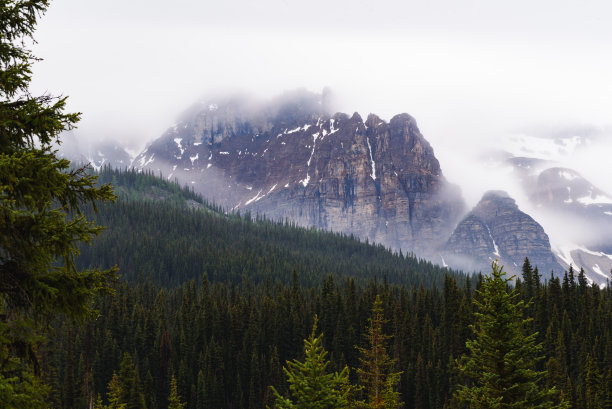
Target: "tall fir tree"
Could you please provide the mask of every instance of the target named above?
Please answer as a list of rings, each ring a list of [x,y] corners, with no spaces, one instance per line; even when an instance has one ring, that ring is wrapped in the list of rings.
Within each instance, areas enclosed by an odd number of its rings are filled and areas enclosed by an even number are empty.
[[[367,344],[366,348],[358,347],[360,354],[360,367],[357,371],[366,399],[361,406],[368,409],[395,409],[401,407],[400,395],[396,389],[401,373],[393,371],[396,360],[389,357],[386,344],[391,336],[384,334],[383,325],[389,321],[384,319],[381,296],[377,295],[372,308],[372,315],[368,320],[369,324],[364,335]]]
[[[291,398],[283,397],[272,385],[271,388],[275,398],[275,407],[281,409],[337,409],[349,407],[352,390],[349,380],[349,371],[347,366],[340,372],[331,373],[326,370],[330,363],[326,358],[328,352],[323,348],[322,341],[323,334],[316,336],[317,320],[316,316],[311,334],[308,339],[304,340],[304,350],[305,356],[304,361],[297,360],[287,361],[287,365],[284,369],[288,381]]]
[[[168,399],[168,409],[183,409],[186,404],[181,402],[181,398],[178,393],[177,381],[174,375],[172,375],[170,385],[170,391]]]
[[[526,334],[525,329],[532,318],[524,318],[523,310],[527,307],[515,289],[510,290],[508,284],[511,278],[507,278],[501,267],[493,262],[491,275],[486,277],[482,287],[474,298],[474,317],[475,323],[471,326],[475,337],[465,343],[469,353],[462,356],[458,363],[459,372],[463,375],[465,382],[458,386],[455,394],[459,407],[480,408],[500,408],[507,409],[568,407],[564,402],[556,402],[558,393],[555,388],[547,388],[542,385],[546,372],[536,370],[536,363],[542,359],[541,353],[542,345],[536,343],[537,333]]]
[[[120,383],[118,375],[114,372],[111,380],[108,385],[108,395],[109,405],[103,408],[108,409],[126,409],[128,404],[120,402],[123,394]]]
[[[145,400],[143,392],[142,394],[138,373],[133,360],[130,354],[126,352],[121,362],[118,380],[121,393],[120,397],[122,403],[126,404],[126,409],[145,409]]]
[[[32,393],[29,406],[36,407],[41,389],[33,378],[37,368],[35,343],[41,338],[35,336],[36,329],[35,322],[62,312],[71,317],[83,317],[91,313],[91,299],[98,292],[108,290],[108,282],[114,275],[114,270],[78,270],[74,261],[81,243],[91,241],[102,229],[83,217],[82,208],[91,204],[95,209],[97,200],[110,200],[114,198],[110,185],[96,186],[95,178],[82,168],[70,170],[70,161],[56,157],[54,143],[60,143],[60,132],[73,128],[79,119],[79,113],[65,113],[66,98],[47,95],[33,96],[29,90],[32,73],[32,64],[38,60],[25,45],[31,41],[39,18],[47,9],[49,0],[0,0],[0,318],[0,353],[8,358],[0,361],[0,389],[5,403],[26,393]]]

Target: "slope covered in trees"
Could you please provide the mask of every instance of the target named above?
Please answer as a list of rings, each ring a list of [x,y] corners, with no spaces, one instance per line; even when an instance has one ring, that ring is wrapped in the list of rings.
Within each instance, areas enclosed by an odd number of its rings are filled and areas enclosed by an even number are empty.
[[[465,353],[474,318],[475,289],[482,287],[482,279],[460,275],[446,275],[437,267],[338,235],[224,213],[206,204],[188,190],[146,174],[105,170],[99,178],[115,183],[120,203],[99,209],[99,222],[108,226],[98,243],[84,248],[80,264],[109,266],[117,262],[126,281],[117,284],[117,296],[98,299],[97,305],[102,315],[94,322],[77,326],[61,319],[56,324],[58,339],[46,349],[45,370],[58,407],[82,407],[99,393],[101,404],[112,400],[112,385],[129,385],[133,407],[166,408],[175,375],[178,399],[188,408],[224,407],[261,408],[274,403],[271,385],[283,396],[290,396],[283,369],[287,360],[303,357],[302,342],[311,332],[314,316],[318,316],[322,340],[331,362],[330,371],[342,371],[347,364],[351,370],[350,381],[358,384],[363,352],[373,347],[366,342],[372,306],[379,294],[381,332],[391,336],[386,347],[393,364],[388,373],[398,374],[397,400],[408,408],[440,408],[460,403],[452,398],[458,384],[464,384],[456,360]],[[612,290],[589,286],[584,275],[571,272],[562,281],[550,278],[545,284],[527,261],[515,296],[527,303],[523,311],[527,333],[536,333],[534,342],[543,344],[543,360],[536,361],[536,371],[548,371],[540,386],[560,390],[561,396],[575,408],[610,407],[612,383]]]
[[[98,176],[102,183],[112,183],[119,197],[118,202],[111,205],[100,205],[98,214],[91,214],[98,224],[108,227],[90,246],[83,246],[78,262],[80,266],[118,267],[122,278],[133,283],[140,276],[152,278],[154,282],[167,286],[174,286],[206,273],[210,281],[231,281],[238,284],[245,279],[257,283],[265,281],[286,283],[291,281],[294,271],[302,285],[317,285],[330,274],[340,277],[352,277],[363,281],[376,277],[381,280],[409,285],[440,285],[447,270],[416,258],[393,253],[381,246],[374,246],[344,235],[303,228],[287,223],[274,222],[249,215],[226,215],[217,208],[206,203],[198,196],[174,183],[168,183],[150,174],[106,169]]]

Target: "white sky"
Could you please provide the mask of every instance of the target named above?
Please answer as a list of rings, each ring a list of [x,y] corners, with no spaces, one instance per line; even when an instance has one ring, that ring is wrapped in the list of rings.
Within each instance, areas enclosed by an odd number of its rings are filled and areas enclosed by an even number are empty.
[[[338,97],[344,112],[359,111],[364,117],[371,111],[386,119],[405,111],[415,117],[424,136],[431,142],[449,180],[461,184],[470,205],[488,188],[496,188],[496,174],[483,175],[482,169],[466,159],[480,147],[501,147],[503,138],[526,129],[603,128],[612,124],[612,3],[608,1],[526,0],[499,1],[485,0],[371,1],[211,0],[108,0],[95,2],[88,0],[53,0],[37,31],[36,55],[45,59],[34,67],[33,91],[70,95],[70,109],[84,112],[78,135],[90,139],[112,138],[140,146],[161,135],[194,100],[214,91],[242,89],[267,96],[303,86],[316,92],[329,85]],[[611,168],[607,159],[612,152],[611,135],[590,154],[566,159],[602,188],[612,193]],[[465,182],[475,178],[483,181],[473,190]]]

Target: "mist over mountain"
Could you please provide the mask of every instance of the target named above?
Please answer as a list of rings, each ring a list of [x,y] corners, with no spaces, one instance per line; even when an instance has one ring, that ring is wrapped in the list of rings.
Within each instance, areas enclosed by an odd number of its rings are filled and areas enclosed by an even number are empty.
[[[277,220],[292,220],[303,226],[343,232],[405,252],[413,252],[436,263],[469,270],[486,270],[492,260],[497,259],[510,271],[518,271],[525,256],[530,257],[545,275],[553,271],[559,275],[571,265],[585,268],[589,279],[600,284],[606,283],[612,264],[612,198],[574,169],[564,166],[564,158],[603,140],[601,130],[586,128],[583,135],[575,135],[581,129],[550,132],[539,136],[515,135],[496,151],[486,151],[486,146],[472,146],[473,156],[464,158],[459,151],[454,161],[464,160],[466,169],[482,169],[479,174],[458,174],[455,169],[447,176],[434,148],[420,131],[414,118],[407,114],[394,115],[388,122],[372,113],[364,120],[357,112],[351,115],[335,112],[337,105],[335,95],[328,89],[319,94],[300,88],[266,100],[246,93],[224,94],[201,100],[189,107],[169,129],[136,155],[131,155],[117,143],[107,143],[80,153],[74,148],[70,156],[95,166],[130,167],[152,171],[169,180],[178,180],[229,211],[260,213]],[[471,210],[461,192],[480,192],[480,202]]]
[[[279,97],[253,111],[250,99],[234,98],[205,102],[153,143],[134,160],[133,165],[139,169],[148,169],[188,183],[198,192],[228,209],[261,213],[278,220],[290,219],[301,225],[355,234],[359,237],[399,250],[429,254],[442,244],[464,210],[464,204],[457,188],[446,182],[431,146],[420,133],[415,120],[407,114],[397,115],[387,122],[372,114],[364,121],[359,114],[331,113],[325,94],[319,95],[302,90]]]

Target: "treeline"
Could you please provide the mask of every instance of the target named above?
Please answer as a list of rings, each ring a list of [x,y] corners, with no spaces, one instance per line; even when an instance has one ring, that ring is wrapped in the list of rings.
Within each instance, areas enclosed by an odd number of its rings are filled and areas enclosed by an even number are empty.
[[[186,188],[162,180],[149,173],[142,174],[132,170],[124,171],[107,169],[100,172],[99,179],[102,183],[112,182],[120,199],[115,203],[100,205],[97,214],[90,209],[87,216],[106,228],[91,244],[82,246],[78,264],[80,268],[95,267],[107,268],[117,265],[123,280],[135,283],[139,276],[150,278],[156,283],[170,287],[198,278],[205,272],[211,282],[223,281],[239,284],[246,278],[255,283],[268,281],[286,283],[291,282],[293,271],[297,274],[301,285],[317,285],[331,273],[339,278],[352,277],[364,283],[374,277],[398,284],[430,286],[435,283],[440,286],[448,270],[408,255],[394,253],[380,245],[374,246],[342,234],[302,228],[288,222],[280,223],[249,215],[225,214]]]
[[[44,371],[50,384],[55,386],[54,403],[63,408],[85,408],[89,398],[100,395],[105,402],[109,383],[116,372],[121,383],[132,385],[136,408],[167,408],[171,377],[176,376],[179,395],[188,408],[262,408],[273,403],[269,385],[274,386],[282,395],[288,391],[282,371],[285,361],[300,356],[303,341],[310,333],[315,315],[319,316],[319,327],[334,370],[360,367],[358,346],[363,347],[363,334],[377,293],[381,297],[383,312],[388,321],[384,332],[393,336],[389,349],[391,357],[396,359],[396,371],[401,373],[398,389],[405,408],[448,408],[458,378],[454,360],[466,352],[465,342],[472,335],[469,326],[474,322],[472,298],[483,279],[446,277],[441,287],[393,285],[376,279],[363,285],[350,278],[339,280],[330,276],[314,287],[303,286],[295,273],[289,284],[242,280],[238,285],[221,282],[211,283],[206,276],[167,290],[147,280],[133,285],[118,283],[116,296],[99,300],[100,317],[92,322],[78,326],[62,321],[56,323],[56,340],[47,348]],[[533,269],[526,263],[523,276],[516,284],[522,299],[533,300],[525,314],[534,318],[528,325],[527,332],[538,332],[537,341],[543,343],[544,359],[539,362],[539,370],[547,369],[545,385],[557,387],[574,408],[612,408],[612,289],[589,285],[582,274],[575,278],[572,271],[561,280],[553,277],[544,284],[535,279]],[[352,371],[350,380],[355,381],[356,373]]]

